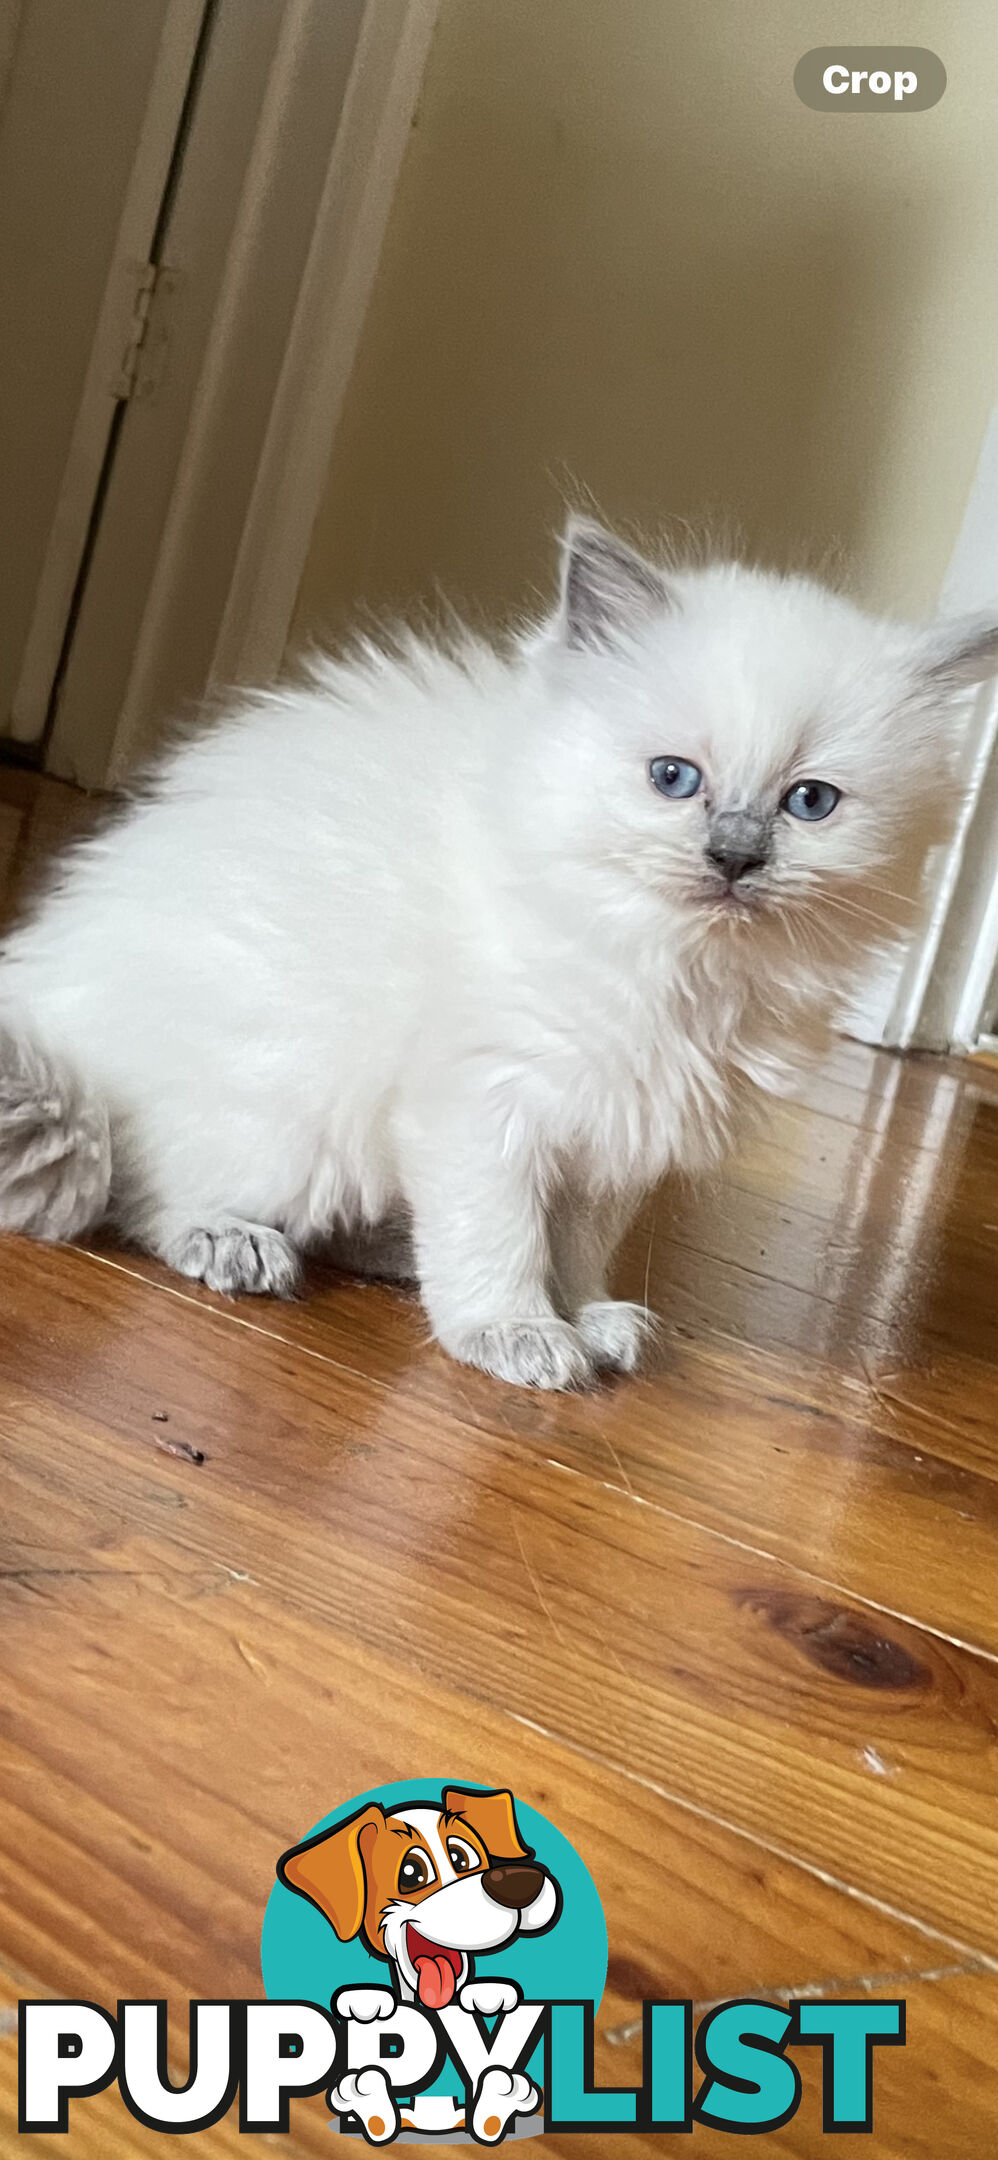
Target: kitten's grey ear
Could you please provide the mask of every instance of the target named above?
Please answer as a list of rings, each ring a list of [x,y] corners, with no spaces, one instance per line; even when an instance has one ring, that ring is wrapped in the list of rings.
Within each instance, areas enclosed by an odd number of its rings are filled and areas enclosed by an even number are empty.
[[[563,538],[562,569],[562,632],[566,643],[575,648],[605,649],[613,644],[615,635],[640,627],[641,623],[673,604],[666,577],[634,550],[593,520],[572,518]]]
[[[998,619],[993,615],[980,614],[937,623],[926,633],[921,655],[921,676],[933,687],[946,694],[980,682],[998,674]]]

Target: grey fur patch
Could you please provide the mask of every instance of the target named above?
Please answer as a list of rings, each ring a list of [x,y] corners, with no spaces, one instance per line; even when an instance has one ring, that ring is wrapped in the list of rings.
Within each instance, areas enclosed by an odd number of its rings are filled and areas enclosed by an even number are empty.
[[[0,1228],[52,1242],[72,1238],[97,1225],[107,1212],[111,1173],[111,1141],[107,1109],[65,1065],[8,1028],[0,1031]]]
[[[929,633],[926,674],[930,683],[946,691],[955,690],[986,680],[998,671],[998,623],[993,616],[982,615],[938,623]]]
[[[271,1227],[232,1220],[211,1228],[193,1227],[175,1238],[161,1252],[161,1257],[178,1272],[224,1295],[258,1294],[292,1298],[301,1282],[301,1262],[295,1249],[283,1235]]]
[[[374,1225],[362,1225],[334,1233],[330,1256],[336,1266],[346,1273],[383,1281],[411,1284],[417,1283],[418,1274],[410,1216],[400,1209]]]
[[[769,862],[772,853],[774,822],[773,814],[753,805],[735,810],[716,810],[708,816],[707,858],[720,868],[748,863],[761,865]]]
[[[668,584],[662,573],[616,536],[593,521],[582,518],[571,519],[563,541],[562,578],[563,633],[570,647],[598,650],[614,643],[614,635],[634,628],[672,604]]]

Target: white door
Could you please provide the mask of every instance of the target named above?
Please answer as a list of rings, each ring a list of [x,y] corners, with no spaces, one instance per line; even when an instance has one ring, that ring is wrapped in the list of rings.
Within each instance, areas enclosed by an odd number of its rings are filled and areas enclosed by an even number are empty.
[[[0,330],[0,640],[0,733],[41,749],[46,769],[89,786],[113,784],[133,769],[173,720],[214,681],[263,677],[279,664],[435,18],[436,0],[22,0],[0,133],[0,275],[7,300]],[[0,0],[0,98],[5,14],[16,0]]]
[[[131,388],[130,361],[147,301],[159,227],[212,0],[0,0],[0,735],[38,744],[45,731],[116,428]]]
[[[210,32],[180,163],[162,228],[158,268],[134,393],[120,424],[52,722],[48,768],[85,784],[121,777],[152,745],[161,726],[201,697],[212,673],[215,645],[313,235],[315,220],[356,51],[365,0],[214,0]]]

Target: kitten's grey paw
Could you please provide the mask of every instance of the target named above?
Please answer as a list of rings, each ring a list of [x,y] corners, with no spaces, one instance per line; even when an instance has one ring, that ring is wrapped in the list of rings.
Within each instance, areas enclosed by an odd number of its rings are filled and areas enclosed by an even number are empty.
[[[293,1246],[278,1232],[270,1227],[239,1223],[221,1226],[215,1229],[194,1228],[179,1235],[163,1252],[162,1257],[177,1271],[225,1295],[260,1294],[289,1298],[295,1295],[301,1281],[301,1263]]]
[[[513,1385],[551,1390],[567,1390],[585,1387],[593,1380],[593,1363],[578,1331],[570,1323],[554,1318],[495,1323],[449,1336],[444,1345],[456,1358]]]
[[[577,1318],[578,1329],[596,1366],[601,1369],[632,1373],[639,1370],[658,1331],[657,1317],[643,1305],[620,1300],[604,1300],[591,1303],[582,1308]]]

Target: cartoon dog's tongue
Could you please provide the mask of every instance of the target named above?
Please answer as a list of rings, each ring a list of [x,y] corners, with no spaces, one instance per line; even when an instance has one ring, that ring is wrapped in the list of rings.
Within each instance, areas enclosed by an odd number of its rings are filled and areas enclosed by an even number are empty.
[[[418,2000],[428,2009],[437,2010],[447,2006],[453,1998],[462,1962],[461,1953],[449,1948],[443,1948],[423,1937],[411,1923],[409,1929],[409,1952],[417,1978]]]
[[[418,1994],[420,2002],[427,2008],[440,2009],[447,2006],[453,1997],[455,1986],[455,1974],[450,1960],[443,1956],[433,1957],[425,1955],[414,1960],[418,1979]]]

